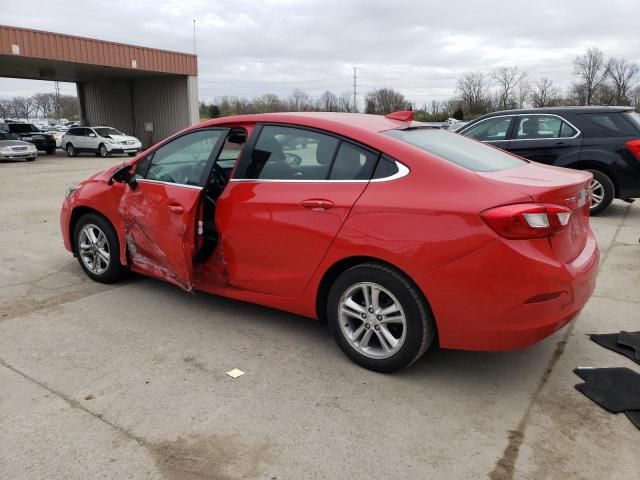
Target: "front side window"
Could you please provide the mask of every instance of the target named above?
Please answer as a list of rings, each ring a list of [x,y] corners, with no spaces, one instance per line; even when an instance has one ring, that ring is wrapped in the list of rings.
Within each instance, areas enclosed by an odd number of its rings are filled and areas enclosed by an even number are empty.
[[[313,131],[291,127],[277,126],[264,126],[260,132],[259,137],[251,154],[249,163],[243,172],[238,172],[238,178],[255,179],[301,180],[322,180],[328,178],[331,166],[339,141],[334,137]]]
[[[143,178],[184,185],[201,186],[206,167],[209,163],[218,143],[225,131],[221,130],[199,130],[182,136],[158,148],[150,157],[150,162]],[[146,159],[138,165],[136,171],[137,175],[142,176],[142,168]]]
[[[510,116],[506,117],[500,117],[490,118],[479,122],[463,132],[463,135],[482,141],[495,141],[506,140],[513,117]]]
[[[578,132],[566,122],[559,117],[547,115],[522,115],[518,117],[514,138],[523,140],[532,139],[561,138],[569,138],[575,136]]]
[[[383,132],[384,134],[467,169],[473,171],[498,171],[525,165],[527,162],[501,150],[468,138],[462,135],[435,128],[409,128],[407,129],[396,129]]]

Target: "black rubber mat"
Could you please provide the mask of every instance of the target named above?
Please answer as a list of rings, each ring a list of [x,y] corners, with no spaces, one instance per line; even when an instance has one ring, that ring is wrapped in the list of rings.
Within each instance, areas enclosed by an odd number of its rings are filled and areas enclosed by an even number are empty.
[[[608,334],[594,334],[590,335],[591,340],[600,345],[615,352],[623,355],[639,364],[640,364],[640,332],[623,332]]]
[[[626,368],[578,368],[573,371],[586,383],[576,384],[575,388],[596,403],[608,411],[616,413],[629,411],[640,410],[640,374]]]
[[[626,411],[625,413],[626,415],[631,421],[634,425],[640,429],[640,410],[636,410],[632,411]]]
[[[621,331],[619,335],[617,343],[621,346],[629,349],[634,351],[634,355],[633,359],[640,364],[640,332],[631,332]]]

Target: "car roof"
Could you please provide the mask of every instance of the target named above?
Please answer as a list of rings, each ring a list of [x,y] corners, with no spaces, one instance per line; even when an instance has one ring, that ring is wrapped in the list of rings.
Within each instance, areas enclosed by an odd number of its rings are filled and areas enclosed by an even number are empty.
[[[545,113],[554,114],[563,113],[567,112],[574,113],[613,113],[624,112],[633,110],[633,107],[629,106],[563,106],[559,107],[548,107],[524,109],[517,109],[497,111],[486,114],[478,118],[486,118],[494,116],[505,115],[527,114],[538,113]]]
[[[424,125],[420,122],[409,122],[391,119],[381,115],[334,112],[279,112],[274,113],[239,115],[218,118],[200,123],[198,127],[214,126],[221,124],[281,123],[316,128],[338,133],[356,130],[369,133],[383,131],[401,127]]]

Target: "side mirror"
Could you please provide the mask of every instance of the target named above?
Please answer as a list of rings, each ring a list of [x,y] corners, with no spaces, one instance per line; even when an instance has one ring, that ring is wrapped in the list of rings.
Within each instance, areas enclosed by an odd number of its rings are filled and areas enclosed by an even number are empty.
[[[89,135],[87,136],[92,137],[96,137],[96,134],[94,133],[89,133]]]
[[[108,184],[111,185],[115,182],[120,183],[128,183],[133,190],[137,184],[135,178],[135,174],[131,170],[131,165],[125,164],[114,172],[109,180]]]

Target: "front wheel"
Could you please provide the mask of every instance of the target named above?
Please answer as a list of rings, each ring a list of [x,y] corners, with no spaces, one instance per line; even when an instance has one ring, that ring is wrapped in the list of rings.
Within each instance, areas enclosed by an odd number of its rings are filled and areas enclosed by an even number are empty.
[[[389,267],[373,263],[367,263],[350,268],[341,274],[331,288],[327,303],[327,316],[330,328],[336,341],[345,354],[358,364],[372,370],[386,373],[395,371],[409,366],[421,357],[433,342],[436,335],[436,325],[429,308],[419,291],[403,274]]]
[[[47,155],[51,155],[55,154],[55,150],[57,149],[54,148],[50,148],[46,150],[46,153]]]
[[[98,149],[98,153],[100,157],[105,158],[109,156],[110,154],[110,153],[107,148],[104,144],[100,144],[99,148]]]
[[[129,152],[127,153],[129,157],[133,157],[137,155],[137,152]]]
[[[590,184],[590,186],[592,201],[590,209],[590,215],[595,216],[603,212],[613,201],[615,194],[615,186],[609,176],[597,170],[586,170],[593,174],[593,178]]]
[[[82,268],[89,277],[96,281],[103,283],[113,283],[121,279],[126,272],[119,260],[119,243],[116,231],[113,227],[104,217],[94,214],[85,214],[78,221],[74,229],[75,253]]]

